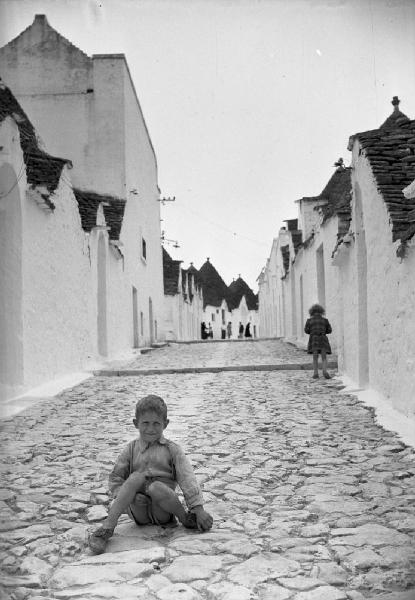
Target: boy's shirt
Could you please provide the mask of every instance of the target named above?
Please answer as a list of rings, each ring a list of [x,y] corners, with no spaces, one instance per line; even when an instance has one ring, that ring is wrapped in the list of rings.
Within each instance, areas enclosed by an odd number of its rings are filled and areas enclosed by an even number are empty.
[[[117,495],[118,490],[132,472],[145,472],[147,476],[163,482],[174,488],[178,484],[182,491],[187,505],[189,509],[199,505],[203,505],[203,496],[189,460],[179,445],[161,436],[159,441],[148,444],[140,438],[133,440],[126,446],[117,460],[113,469],[109,476],[109,491],[113,498]]]

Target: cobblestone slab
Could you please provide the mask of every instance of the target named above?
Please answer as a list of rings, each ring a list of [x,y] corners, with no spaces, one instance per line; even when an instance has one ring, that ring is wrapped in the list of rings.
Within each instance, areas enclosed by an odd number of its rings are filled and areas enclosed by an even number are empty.
[[[375,423],[372,411],[347,394],[341,394],[338,381],[311,380],[309,372],[296,371],[236,372],[89,379],[79,386],[2,423],[0,519],[3,598],[17,600],[49,600],[77,598],[82,600],[143,599],[296,600],[412,600],[415,596],[415,478],[414,451]],[[206,508],[215,516],[214,529],[203,534],[181,528],[138,527],[123,517],[104,555],[93,558],[85,548],[85,536],[104,515],[108,505],[106,482],[109,470],[121,447],[136,435],[131,422],[136,398],[151,392],[163,395],[169,407],[170,424],[165,434],[181,443],[190,456],[204,491]],[[216,350],[228,344],[205,344],[201,362],[217,361]],[[261,343],[248,344],[254,353]]]

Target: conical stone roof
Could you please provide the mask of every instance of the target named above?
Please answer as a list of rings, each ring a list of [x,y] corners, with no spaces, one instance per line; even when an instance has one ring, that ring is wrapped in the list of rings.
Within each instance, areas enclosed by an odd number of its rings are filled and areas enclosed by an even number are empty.
[[[255,295],[253,291],[243,279],[240,275],[237,279],[230,284],[228,289],[230,305],[230,308],[233,309],[238,307],[244,295],[246,299],[248,310],[256,310],[257,308],[258,300],[257,295]]]
[[[224,299],[228,302],[228,288],[223,280],[213,265],[211,264],[209,259],[207,259],[198,272],[202,285],[204,303],[204,307],[207,305],[215,306],[219,307]]]

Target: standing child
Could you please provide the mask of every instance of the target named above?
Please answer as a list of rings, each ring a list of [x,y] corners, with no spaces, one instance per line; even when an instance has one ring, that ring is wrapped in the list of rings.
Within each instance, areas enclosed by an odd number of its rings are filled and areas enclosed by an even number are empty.
[[[314,304],[309,310],[310,317],[306,322],[304,330],[309,335],[309,339],[307,351],[309,354],[313,354],[313,367],[314,371],[313,378],[315,379],[319,377],[318,372],[318,355],[321,354],[322,362],[322,369],[323,375],[326,379],[330,379],[330,376],[327,371],[327,354],[331,354],[331,348],[326,334],[330,334],[332,329],[328,319],[323,316],[325,313],[325,309],[320,304]]]
[[[112,535],[121,514],[126,513],[137,525],[177,523],[175,517],[187,528],[208,531],[212,526],[213,520],[210,514],[204,510],[201,490],[189,461],[180,446],[164,437],[163,432],[169,422],[167,418],[167,407],[163,399],[155,395],[148,395],[137,402],[134,425],[140,431],[140,436],[129,443],[119,457],[109,477],[110,492],[114,499],[107,517],[99,528],[89,536],[88,545],[95,554],[103,553],[109,539]],[[175,491],[177,483],[182,490],[188,509],[184,508]]]

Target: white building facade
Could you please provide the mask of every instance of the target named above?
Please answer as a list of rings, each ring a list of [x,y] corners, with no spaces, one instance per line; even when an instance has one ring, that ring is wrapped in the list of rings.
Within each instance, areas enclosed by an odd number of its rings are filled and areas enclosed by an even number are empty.
[[[0,369],[0,400],[16,395],[37,384],[43,383],[57,375],[78,371],[94,356],[94,337],[96,317],[94,298],[93,266],[96,262],[98,230],[89,239],[83,229],[76,199],[67,181],[70,175],[70,163],[50,156],[38,148],[30,124],[19,111],[17,103],[9,104],[13,97],[3,86],[0,90],[0,238]],[[11,115],[4,115],[8,104],[11,110]],[[30,144],[31,157],[24,153]]]
[[[187,270],[181,268],[181,261],[172,259],[163,247],[164,302],[164,328],[167,341],[192,341],[201,339],[201,323],[203,319],[203,297],[202,288],[198,281],[197,272],[192,266]]]
[[[53,29],[43,15],[37,15],[32,25],[0,50],[0,70],[4,81],[11,89],[51,153],[70,159],[73,165],[71,179],[83,216],[101,204],[106,215],[112,216],[97,236],[98,265],[95,283],[99,291],[96,351],[105,357],[133,346],[143,346],[164,338],[163,326],[164,312],[159,196],[156,157],[124,55],[96,55],[89,57]],[[86,225],[90,232],[95,223],[90,215]],[[114,217],[123,205],[122,219]]]
[[[349,148],[352,152],[351,168],[345,168],[340,160],[334,174],[320,196],[298,200],[299,208],[298,229],[302,234],[301,244],[296,243],[297,232],[283,229],[273,243],[271,254],[259,277],[259,304],[261,336],[281,336],[305,348],[306,340],[303,330],[309,306],[315,302],[323,304],[333,329],[330,341],[333,349],[338,355],[339,371],[347,375],[361,387],[374,389],[396,409],[408,416],[415,414],[415,246],[415,194],[413,181],[415,177],[415,124],[399,111],[399,99],[393,98],[394,112],[379,129],[357,134],[350,139]]]

